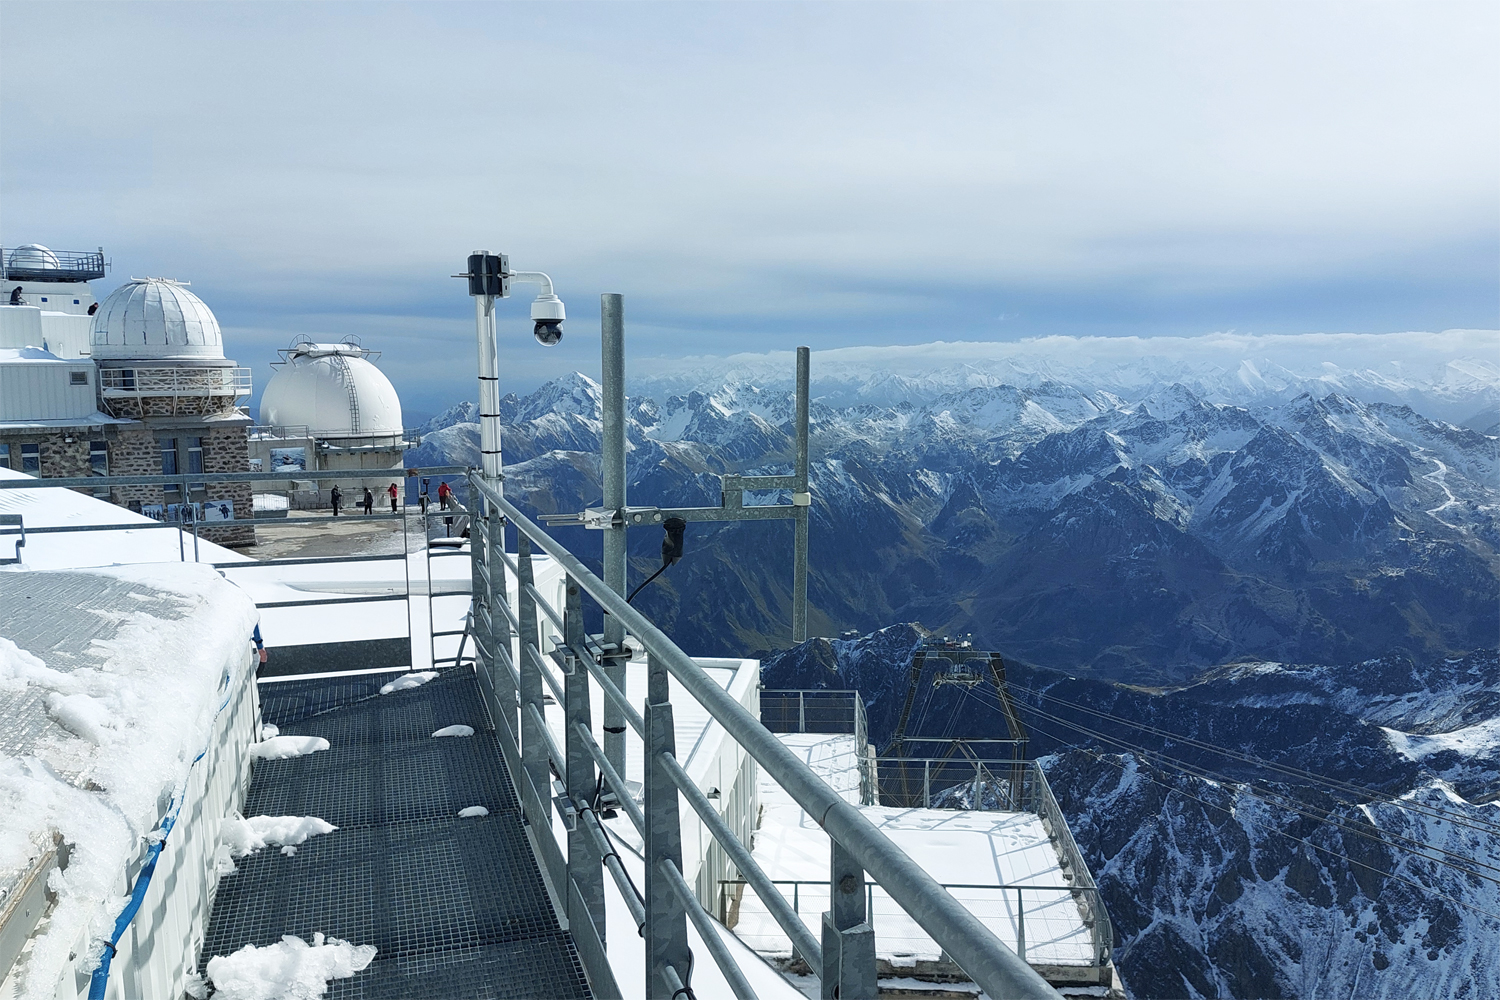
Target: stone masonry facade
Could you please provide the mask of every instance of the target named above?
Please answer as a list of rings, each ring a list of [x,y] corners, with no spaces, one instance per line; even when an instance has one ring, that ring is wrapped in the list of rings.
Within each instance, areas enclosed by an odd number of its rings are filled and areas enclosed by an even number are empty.
[[[102,441],[106,443],[109,475],[162,475],[160,438],[201,437],[204,473],[248,471],[248,419],[214,426],[180,426],[180,416],[169,428],[138,421],[116,424],[37,428],[0,427],[0,444],[10,444],[10,468],[23,472],[23,445],[38,445],[41,478],[87,477],[91,475],[91,442]],[[254,545],[252,485],[245,483],[211,483],[204,494],[193,494],[191,500],[232,500],[236,519],[245,523],[222,527],[200,526],[200,536],[227,546]],[[164,494],[161,486],[115,486],[106,499],[139,513],[142,505],[164,503]],[[77,492],[104,497],[99,492],[85,487]]]

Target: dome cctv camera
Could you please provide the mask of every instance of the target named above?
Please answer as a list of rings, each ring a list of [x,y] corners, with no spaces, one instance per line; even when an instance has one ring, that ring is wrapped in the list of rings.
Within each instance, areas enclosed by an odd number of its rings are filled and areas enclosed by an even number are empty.
[[[562,338],[562,324],[565,318],[564,304],[551,291],[549,282],[547,289],[532,302],[531,317],[535,323],[534,336],[542,346],[555,346]]]

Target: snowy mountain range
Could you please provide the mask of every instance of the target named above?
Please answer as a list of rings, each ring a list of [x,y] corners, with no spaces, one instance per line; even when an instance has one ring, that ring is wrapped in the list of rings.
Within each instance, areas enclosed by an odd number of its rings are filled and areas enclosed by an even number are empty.
[[[917,374],[823,365],[812,403],[811,633],[822,636],[789,650],[791,531],[786,523],[690,526],[686,556],[635,602],[694,653],[763,656],[766,686],[859,688],[878,747],[896,724],[911,648],[925,633],[964,634],[1006,656],[1027,728],[1115,919],[1121,971],[1134,997],[1500,996],[1500,870],[1459,871],[1442,860],[1500,859],[1500,436],[1500,367],[1489,361],[1447,360],[1421,376],[1324,365],[1315,372],[1268,364],[1049,362],[1044,370],[1011,359]],[[627,407],[631,504],[718,505],[721,473],[787,473],[792,457],[790,384],[747,366],[639,378]],[[534,513],[582,510],[599,502],[600,387],[579,373],[502,401],[507,494]],[[408,464],[478,464],[478,428],[472,403],[435,418]],[[974,736],[1004,732],[993,707],[966,701],[953,689],[934,694],[924,712]],[[659,566],[658,536],[631,532],[632,584]],[[576,553],[598,552],[592,534],[557,528]],[[790,502],[774,491],[755,502]]]
[[[1275,997],[1486,997],[1500,995],[1500,966],[1493,949],[1500,932],[1500,663],[1493,650],[1420,664],[1397,656],[1338,666],[1244,663],[1211,669],[1183,686],[1150,690],[1011,663],[1006,675],[1032,743],[1105,899],[1116,932],[1116,959],[1131,995],[1138,998]],[[911,653],[929,633],[909,623],[848,640],[814,639],[764,661],[762,682],[769,688],[858,688],[866,700],[871,742],[879,749],[889,740],[904,693]],[[950,736],[985,736],[1006,732],[995,702],[950,685],[931,692],[947,702],[912,716]]]
[[[1322,390],[1256,404],[1212,401],[1201,379],[1151,384],[1128,397],[1094,382],[968,385],[919,401],[836,405],[820,394],[812,404],[812,629],[826,636],[916,619],[939,631],[965,634],[1041,665],[1138,682],[1180,682],[1204,667],[1245,658],[1343,663],[1396,653],[1422,660],[1494,647],[1500,627],[1500,441],[1494,434],[1431,417],[1405,403]],[[718,473],[790,471],[792,398],[786,389],[733,381],[712,390],[629,400],[629,496],[631,504],[718,505]],[[693,526],[686,559],[638,599],[665,625],[692,631],[694,647],[713,654],[762,652],[786,646],[790,575],[789,526]],[[577,373],[502,402],[507,490],[533,512],[576,511],[599,502],[600,388]],[[459,404],[431,422],[408,464],[477,463],[478,431],[472,404]],[[1480,415],[1496,396],[1500,370],[1488,362],[1445,365],[1448,408]],[[656,568],[659,540],[632,532],[633,579]],[[1380,396],[1439,392],[1439,383],[1385,380]],[[873,397],[893,377],[874,375],[849,392]],[[573,545],[588,553],[594,539],[579,533]],[[758,502],[790,502],[767,493]]]

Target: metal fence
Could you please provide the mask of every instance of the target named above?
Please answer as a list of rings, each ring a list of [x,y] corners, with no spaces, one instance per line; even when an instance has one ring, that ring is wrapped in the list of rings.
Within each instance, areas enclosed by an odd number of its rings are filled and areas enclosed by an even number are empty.
[[[1100,890],[1092,885],[1000,884],[942,883],[940,887],[969,908],[1008,906],[1013,898],[1015,922],[1014,951],[1024,960],[1027,951],[1025,926],[1028,897],[1032,914],[1069,899],[1078,904],[1083,914],[1083,923],[1090,936],[1093,965],[1099,966],[1108,960],[1112,948],[1111,929],[1107,923],[1102,926],[1088,915],[1094,912],[1103,912]],[[816,908],[827,904],[829,884],[825,881],[771,879],[773,886],[790,886],[792,893],[791,905],[794,912],[800,915],[805,886],[811,912],[818,912]],[[719,882],[718,908],[720,922],[731,927],[733,896],[751,884],[745,879],[724,879]],[[877,883],[865,881],[866,905],[873,926]]]
[[[499,493],[496,485],[471,472],[474,615],[477,671],[541,854],[595,991],[601,998],[622,996],[609,962],[603,925],[605,873],[612,879],[644,938],[647,998],[665,1000],[685,995],[693,966],[685,927],[690,919],[736,998],[756,996],[682,872],[679,800],[684,797],[821,981],[824,996],[873,999],[877,991],[874,939],[864,887],[867,873],[991,997],[1058,997],[1055,990],[907,855],[819,777],[662,632]],[[829,900],[819,941],[686,773],[676,754],[670,676],[810,815],[818,818],[831,840]],[[591,677],[645,746],[644,797],[639,804],[622,777],[623,754],[612,760],[592,737]],[[627,651],[583,632],[582,599],[586,593],[648,654],[646,711],[639,713],[622,692]],[[595,811],[601,787],[609,790],[644,841],[645,886],[636,890]],[[549,554],[566,573],[565,608],[553,609],[533,583],[532,548]],[[550,692],[565,720],[563,743],[557,744],[547,726],[543,707]],[[550,652],[542,648],[538,614],[559,631],[560,644]],[[566,852],[548,835],[554,807],[567,827]],[[503,547],[506,525],[517,532],[517,555],[513,560]],[[517,605],[509,605],[506,572],[517,576]],[[549,660],[561,669],[560,682],[546,665]]]
[[[252,392],[251,368],[243,367],[172,367],[99,368],[99,389],[108,397],[133,396],[246,396]]]

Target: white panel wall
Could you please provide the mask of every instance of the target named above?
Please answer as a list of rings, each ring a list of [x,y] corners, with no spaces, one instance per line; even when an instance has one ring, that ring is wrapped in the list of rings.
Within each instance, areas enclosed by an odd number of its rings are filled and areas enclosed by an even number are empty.
[[[64,420],[86,418],[97,412],[95,383],[98,375],[92,362],[82,361],[18,360],[0,362],[0,421]],[[70,378],[73,372],[85,373],[84,385],[73,385]]]
[[[41,347],[43,336],[41,321],[41,310],[37,307],[0,305],[0,349],[6,348]]]
[[[45,348],[58,357],[68,359],[91,356],[91,320],[89,316],[43,310],[40,317],[44,343]]]

